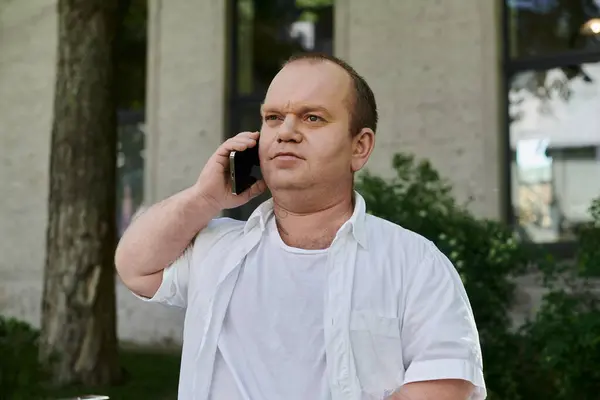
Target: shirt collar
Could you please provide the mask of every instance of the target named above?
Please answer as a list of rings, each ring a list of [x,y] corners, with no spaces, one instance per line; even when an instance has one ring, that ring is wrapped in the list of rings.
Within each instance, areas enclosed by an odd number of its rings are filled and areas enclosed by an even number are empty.
[[[359,245],[366,249],[367,245],[366,218],[366,205],[364,199],[356,190],[354,193],[354,210],[351,218],[341,226],[336,235],[336,239],[342,235],[350,232]],[[246,223],[244,227],[244,235],[257,227],[262,233],[265,229],[269,218],[273,212],[273,201],[272,198],[259,205],[251,215]]]

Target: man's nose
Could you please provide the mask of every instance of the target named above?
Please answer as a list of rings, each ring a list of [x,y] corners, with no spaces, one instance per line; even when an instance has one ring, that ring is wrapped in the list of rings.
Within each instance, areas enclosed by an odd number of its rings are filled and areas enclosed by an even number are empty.
[[[299,142],[302,140],[302,135],[298,132],[297,125],[298,121],[296,117],[292,114],[288,114],[282,123],[279,127],[278,136],[278,141],[282,142],[286,142],[290,141]]]

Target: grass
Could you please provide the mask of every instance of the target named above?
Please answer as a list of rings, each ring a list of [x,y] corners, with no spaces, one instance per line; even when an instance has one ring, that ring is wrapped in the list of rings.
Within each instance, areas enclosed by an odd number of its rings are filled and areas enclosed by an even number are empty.
[[[88,388],[84,387],[70,387],[50,390],[46,395],[49,399],[59,399],[90,394],[99,394],[109,396],[111,400],[132,399],[157,400],[176,400],[180,361],[180,354],[168,352],[151,352],[139,349],[123,349],[120,354],[121,364],[130,376],[124,384],[117,386]]]

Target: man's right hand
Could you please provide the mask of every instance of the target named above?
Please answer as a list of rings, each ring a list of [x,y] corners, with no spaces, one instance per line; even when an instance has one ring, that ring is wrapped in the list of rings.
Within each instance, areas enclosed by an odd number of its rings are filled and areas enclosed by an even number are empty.
[[[243,151],[249,148],[256,146],[259,136],[259,132],[242,132],[224,142],[209,159],[202,171],[194,187],[199,195],[203,197],[213,207],[217,213],[225,209],[229,209],[238,207],[246,203],[266,190],[266,185],[263,180],[259,180],[248,189],[239,195],[232,194],[232,189],[229,174],[229,156],[232,151]]]
[[[131,224],[119,242],[115,256],[115,263],[121,279],[129,289],[141,296],[149,298],[154,297],[163,280],[163,271],[167,266],[177,264],[183,275],[190,267],[190,261],[182,255],[198,233],[204,229],[222,210],[241,206],[265,190],[267,185],[262,181],[257,182],[242,194],[236,196],[231,193],[231,185],[229,179],[229,155],[231,151],[242,151],[257,144],[259,132],[244,132],[224,142],[210,158],[203,169],[197,181],[193,186],[174,195],[151,207]],[[180,287],[178,295],[181,301],[180,306],[185,307],[186,289]]]

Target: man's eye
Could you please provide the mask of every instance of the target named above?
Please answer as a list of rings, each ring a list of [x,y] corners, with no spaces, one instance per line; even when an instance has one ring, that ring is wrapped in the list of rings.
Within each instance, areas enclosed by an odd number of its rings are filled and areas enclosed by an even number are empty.
[[[307,118],[308,121],[311,122],[318,122],[323,121],[323,118],[320,117],[316,115],[308,115]]]
[[[267,115],[264,117],[265,121],[271,121],[276,120],[278,119],[277,115]]]

